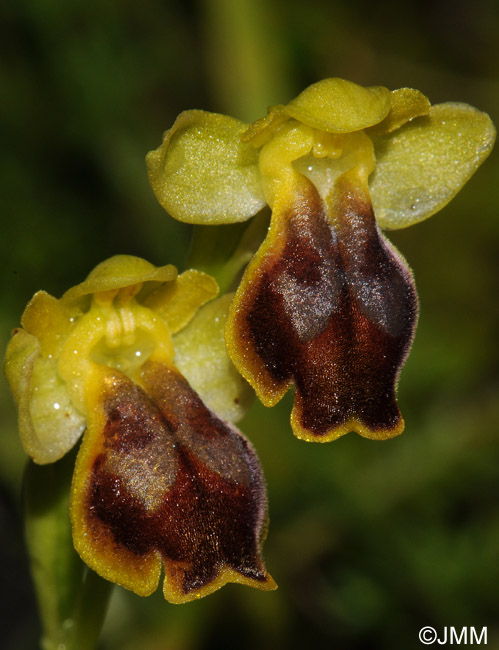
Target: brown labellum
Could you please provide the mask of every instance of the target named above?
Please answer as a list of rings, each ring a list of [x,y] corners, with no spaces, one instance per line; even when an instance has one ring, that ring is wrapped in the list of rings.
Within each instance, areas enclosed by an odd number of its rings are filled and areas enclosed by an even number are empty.
[[[344,175],[337,183],[329,211],[334,222],[328,219],[325,207],[314,186],[303,177],[296,195],[273,219],[278,220],[279,228],[272,229],[248,274],[236,299],[228,331],[231,341],[229,348],[237,367],[255,387],[265,403],[265,393],[270,394],[269,405],[276,402],[291,383],[295,383],[295,404],[292,417],[293,428],[298,436],[310,440],[332,440],[351,430],[372,438],[387,438],[402,432],[403,422],[395,400],[396,381],[411,344],[417,317],[417,297],[411,275],[403,260],[383,236],[376,224],[371,204],[362,187]]]
[[[264,481],[256,454],[246,439],[233,427],[225,423],[206,407],[179,372],[160,363],[148,362],[141,369],[140,386],[122,375],[107,383],[103,403],[102,430],[94,436],[83,456],[89,458],[87,476],[81,466],[77,470],[73,514],[76,546],[87,563],[104,576],[145,596],[156,588],[162,561],[165,569],[164,597],[173,602],[184,602],[211,592],[228,582],[238,582],[264,589],[275,589],[275,583],[266,572],[261,556],[261,545],[266,532],[267,510]]]

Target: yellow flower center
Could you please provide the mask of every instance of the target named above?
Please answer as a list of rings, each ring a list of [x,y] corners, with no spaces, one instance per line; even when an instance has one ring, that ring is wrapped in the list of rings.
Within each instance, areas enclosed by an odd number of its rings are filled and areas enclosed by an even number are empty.
[[[373,145],[370,137],[362,131],[350,133],[329,133],[309,126],[292,119],[276,127],[272,136],[262,147],[259,157],[259,165],[265,196],[269,204],[273,209],[277,197],[286,195],[291,196],[299,182],[298,173],[309,178],[316,187],[326,204],[326,211],[330,213],[327,200],[329,195],[334,192],[335,182],[344,173],[354,169],[367,189],[367,179],[374,169],[375,161]],[[330,221],[334,223],[334,215],[329,214]]]
[[[123,288],[94,293],[89,311],[78,319],[66,341],[60,354],[58,368],[60,376],[66,381],[73,403],[83,410],[86,388],[95,366],[106,366],[120,371],[132,378],[145,361],[153,357],[167,363],[173,362],[174,349],[170,333],[165,323],[153,310],[138,303],[135,297],[142,287],[142,283]]]

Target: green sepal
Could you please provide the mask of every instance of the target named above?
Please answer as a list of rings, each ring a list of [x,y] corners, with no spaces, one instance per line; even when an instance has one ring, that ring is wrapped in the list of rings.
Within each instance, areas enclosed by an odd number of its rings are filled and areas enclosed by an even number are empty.
[[[382,229],[399,229],[415,224],[429,217],[444,207],[459,191],[489,154],[495,141],[496,130],[488,115],[466,104],[454,103],[444,103],[432,107],[427,117],[419,117],[387,135],[373,138],[376,158],[376,167],[369,180],[370,191],[378,224]]]
[[[230,117],[198,110],[184,111],[177,119],[171,129],[165,133],[162,145],[154,151],[149,152],[146,158],[149,180],[158,201],[169,214],[180,221],[197,224],[224,224],[244,221],[258,212],[265,204],[257,162],[257,154],[251,145],[240,140],[248,125]]]
[[[330,133],[348,133],[367,128],[380,122],[386,117],[390,109],[390,91],[383,87],[375,87],[365,88],[352,82],[337,78],[330,78],[318,82],[309,86],[294,99],[285,106],[285,112],[296,120],[316,129]]]
[[[175,364],[207,406],[222,418],[231,422],[236,422],[244,416],[252,401],[254,392],[236,370],[226,351],[224,331],[229,308],[234,294],[226,294],[200,308],[189,324],[174,336],[175,354]]]
[[[8,345],[4,365],[5,375],[18,409],[19,434],[26,453],[38,464],[52,463],[62,457],[77,441],[85,427],[85,418],[72,404],[64,383],[58,375],[56,359],[41,356],[41,343],[36,337],[18,327]],[[42,293],[38,292],[31,304]]]

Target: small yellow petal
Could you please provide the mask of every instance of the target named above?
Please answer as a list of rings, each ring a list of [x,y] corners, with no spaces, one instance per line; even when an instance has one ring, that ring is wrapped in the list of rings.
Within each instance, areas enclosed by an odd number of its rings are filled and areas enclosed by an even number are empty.
[[[344,133],[364,129],[380,122],[386,117],[390,109],[390,91],[383,87],[375,87],[365,88],[354,83],[337,78],[323,80],[308,87],[286,106],[286,112],[292,117],[314,128],[331,133]]]
[[[186,271],[177,277],[176,281],[160,287],[144,301],[144,305],[159,314],[166,323],[172,334],[177,332],[187,325],[200,306],[212,299],[218,294],[218,287],[214,278],[203,272],[192,269]]]
[[[446,103],[432,107],[428,116],[415,119],[389,135],[374,138],[376,161],[376,168],[370,179],[369,185],[376,216],[379,226],[386,229],[404,228],[423,220],[437,212],[449,202],[467,181],[489,154],[495,139],[495,129],[488,115],[466,104]]]
[[[247,130],[241,135],[241,141],[251,143],[254,148],[258,149],[266,143],[270,139],[277,128],[286,121],[290,119],[286,112],[286,107],[282,105],[277,105],[269,107],[267,116],[252,123]]]
[[[427,97],[417,90],[408,88],[402,88],[391,92],[391,100],[390,111],[384,120],[369,129],[368,135],[380,135],[390,133],[416,117],[428,115],[431,105]]]

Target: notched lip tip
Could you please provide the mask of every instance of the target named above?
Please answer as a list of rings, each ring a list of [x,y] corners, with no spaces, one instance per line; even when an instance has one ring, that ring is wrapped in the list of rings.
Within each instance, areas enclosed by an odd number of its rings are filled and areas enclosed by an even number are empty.
[[[299,423],[298,416],[292,416],[291,423],[294,435],[299,439],[306,442],[319,443],[333,442],[350,433],[354,433],[366,439],[377,441],[389,440],[402,434],[405,427],[405,423],[401,415],[394,428],[379,427],[381,428],[370,428],[358,420],[352,418],[345,423],[337,426],[322,433],[318,433],[304,427]]]

